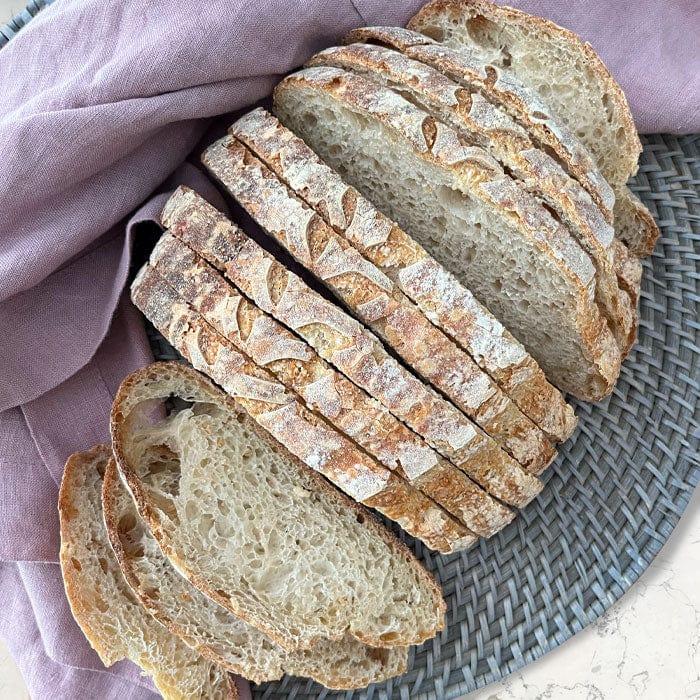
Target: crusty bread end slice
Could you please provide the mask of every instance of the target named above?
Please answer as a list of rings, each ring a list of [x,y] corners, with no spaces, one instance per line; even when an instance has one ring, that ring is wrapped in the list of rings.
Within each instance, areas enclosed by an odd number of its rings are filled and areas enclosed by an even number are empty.
[[[109,542],[102,509],[101,496],[103,476],[112,457],[111,448],[106,445],[99,445],[86,452],[74,454],[66,464],[59,495],[61,538],[60,562],[67,596],[74,616],[85,635],[104,663],[109,666],[121,659],[130,659],[152,677],[158,689],[166,699],[181,700],[196,698],[231,700],[239,697],[232,681],[223,669],[187,646],[180,638],[172,634],[149,614],[134,597],[122,574]]]
[[[131,495],[119,476],[115,462],[111,461],[106,470],[102,492],[105,518],[111,543],[125,578],[137,598],[155,618],[202,655],[215,661],[228,670],[241,675],[256,683],[279,679],[283,673],[312,678],[327,687],[335,689],[355,689],[398,675],[406,671],[408,648],[380,649],[369,647],[349,637],[337,642],[325,640],[310,650],[287,653],[261,632],[214,602],[178,573],[162,552],[156,540],[139,514]]]
[[[617,199],[614,211],[616,235],[628,244],[633,252],[640,256],[650,255],[660,231],[650,214],[626,186],[627,179],[636,173],[641,146],[628,103],[622,90],[591,45],[576,34],[549,21],[509,7],[505,7],[483,0],[434,0],[422,8],[409,22],[409,27],[451,47],[463,49],[480,56],[493,66],[509,71],[535,92],[555,113],[558,119],[570,129],[592,153],[604,177],[611,185]]]
[[[632,253],[638,257],[646,257],[652,254],[660,233],[659,229],[651,213],[641,201],[626,185],[618,194],[615,209],[615,227],[616,237],[623,241]]]
[[[377,647],[408,646],[434,636],[444,625],[445,605],[438,585],[405,546],[367,512],[297,460],[260,429],[245,411],[198,372],[177,363],[157,363],[129,375],[119,389],[112,412],[111,429],[116,460],[144,519],[173,565],[203,592],[273,638],[287,650],[307,648],[324,639],[340,639],[346,634]],[[172,395],[189,406],[164,418],[154,411]],[[325,460],[324,444],[317,444],[317,459]]]
[[[641,283],[643,272],[643,268],[640,259],[633,254],[625,244],[620,241],[615,240],[611,246],[616,273],[621,287],[629,296],[631,303],[636,307],[638,303],[641,290]]]

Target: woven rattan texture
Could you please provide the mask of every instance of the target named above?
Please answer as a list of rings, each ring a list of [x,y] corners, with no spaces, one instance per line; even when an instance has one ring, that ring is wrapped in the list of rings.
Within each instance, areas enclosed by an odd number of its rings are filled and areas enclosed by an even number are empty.
[[[700,476],[698,399],[700,376],[698,321],[700,237],[700,136],[645,136],[641,167],[631,187],[651,209],[663,233],[653,255],[645,263],[638,343],[624,364],[621,377],[611,397],[596,405],[576,403],[580,426],[545,476],[546,486],[538,498],[503,532],[462,555],[438,556],[401,534],[441,583],[448,605],[446,631],[410,654],[410,671],[400,678],[356,693],[332,693],[309,681],[291,677],[254,688],[256,698],[276,699],[311,698],[449,700],[496,680],[545,654],[594,620],[629,588],[664,544],[681,515]],[[26,11],[0,29],[0,47],[50,1],[33,0]],[[151,326],[148,334],[156,359],[178,359],[178,355]]]

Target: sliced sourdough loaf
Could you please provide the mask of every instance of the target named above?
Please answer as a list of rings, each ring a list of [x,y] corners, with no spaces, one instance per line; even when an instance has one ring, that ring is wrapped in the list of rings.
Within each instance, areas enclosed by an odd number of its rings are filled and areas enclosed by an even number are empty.
[[[537,425],[526,416],[468,354],[431,322],[423,312],[384,274],[344,238],[327,225],[319,215],[299,198],[241,142],[227,136],[205,149],[201,160],[263,229],[342,300],[349,309],[403,359],[420,376],[441,392],[529,471],[539,475],[557,455],[554,447]]]
[[[402,51],[409,57],[431,66],[461,85],[478,90],[486,100],[500,107],[520,125],[527,130],[536,146],[548,151],[557,158],[566,171],[581,183],[601,210],[609,223],[613,222],[614,193],[600,171],[593,157],[573,132],[553,114],[538,95],[506,68],[492,65],[481,56],[440,44],[424,34],[406,29],[391,27],[367,27],[351,31],[344,41],[348,43],[376,43]]]
[[[561,442],[568,438],[576,425],[575,416],[560,394],[546,379],[541,369],[523,347],[473,295],[393,222],[387,218],[356,190],[343,182],[338,173],[329,167],[298,137],[264,109],[258,108],[241,117],[230,129],[230,133],[245,144],[331,226],[383,272],[437,324],[465,349],[529,417],[537,423],[551,439]]]
[[[463,146],[454,131],[388,89],[341,69],[321,67],[306,69],[285,78],[274,91],[277,115],[346,179],[417,240],[469,288],[525,346],[559,388],[587,400],[598,400],[609,393],[618,375],[621,358],[612,335],[593,300],[595,290],[594,269],[588,256],[546,209],[512,179],[505,177],[501,168],[482,148]]]
[[[144,607],[161,623],[202,655],[215,661],[228,670],[239,674],[256,683],[279,679],[283,673],[312,678],[327,687],[337,689],[359,688],[400,674],[406,671],[408,648],[379,649],[367,646],[349,636],[337,642],[325,640],[310,650],[286,652],[260,631],[218,605],[178,573],[160,549],[156,540],[139,514],[131,495],[119,477],[115,462],[111,460],[105,474],[102,493],[105,519],[111,543],[125,578],[134,593]]]
[[[246,299],[237,289],[183,243],[166,232],[155,247],[150,259],[151,266],[187,303],[239,350],[270,372],[289,389],[301,396],[307,406],[326,418],[337,428],[365,449],[391,471],[395,471],[451,513],[477,535],[491,536],[514,518],[512,511],[496,501],[452,464],[441,458],[422,440],[379,403],[325,362],[309,345]]]
[[[487,101],[478,91],[461,86],[431,67],[386,47],[356,43],[347,46],[333,47],[318,54],[307,62],[308,66],[325,65],[349,70],[390,88],[455,130],[463,144],[483,147],[530,193],[549,207],[554,215],[560,219],[590,257],[596,269],[596,301],[612,332],[623,356],[627,354],[635,339],[636,313],[627,294],[620,294],[610,245],[613,239],[613,230],[583,187],[566,173],[547,153],[535,148],[526,131],[504,112]]]
[[[307,466],[321,473],[357,502],[376,509],[432,548],[448,554],[472,545],[476,539],[475,535],[416,488],[378,463],[305,406],[267,371],[259,367],[238,351],[197,314],[193,312],[159,276],[145,267],[132,285],[132,297],[135,303],[178,351],[198,369],[214,379],[269,433]]]
[[[103,515],[101,496],[103,476],[112,458],[111,447],[99,445],[84,453],[76,453],[68,459],[63,476],[59,496],[59,510],[61,534],[60,562],[67,596],[76,621],[104,664],[110,666],[120,659],[130,659],[153,678],[155,685],[166,699],[180,700],[196,698],[221,700],[239,698],[235,688],[228,675],[221,667],[192,649],[153,618],[134,596],[123,576],[110,545]]]
[[[135,499],[139,514],[147,523],[163,551],[176,569],[216,602],[263,631],[288,650],[313,647],[316,642],[350,637],[385,648],[423,642],[444,627],[445,605],[437,584],[405,546],[363,508],[336,490],[312,470],[308,469],[268,436],[239,405],[197,372],[178,363],[157,363],[131,374],[120,387],[112,413],[113,446],[118,467]],[[327,435],[315,435],[319,440],[310,447],[318,463],[333,460]],[[189,406],[164,417],[154,411],[172,396]],[[303,427],[293,420],[286,424],[290,432]]]
[[[338,306],[322,297],[276,260],[222,214],[191,190],[179,188],[169,200],[162,214],[163,225],[220,271],[253,302],[307,341],[319,354],[423,437],[426,442],[484,487],[488,492],[509,504],[521,507],[528,503],[542,488],[541,482],[523,470],[521,466],[451,404],[443,399],[390,356],[376,337]]]
[[[509,7],[504,7],[482,0],[435,0],[425,5],[409,23],[410,27],[450,46],[472,52],[498,68],[505,68],[538,94],[561,122],[574,132],[595,158],[602,174],[612,186],[618,201],[615,211],[615,225],[619,235],[640,255],[650,254],[659,232],[648,212],[626,187],[627,178],[636,173],[641,146],[627,101],[621,89],[590,44],[572,32],[549,21]]]

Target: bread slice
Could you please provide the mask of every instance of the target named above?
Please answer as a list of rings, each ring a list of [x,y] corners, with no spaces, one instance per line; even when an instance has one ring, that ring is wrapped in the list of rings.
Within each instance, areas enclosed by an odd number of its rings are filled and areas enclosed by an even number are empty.
[[[139,601],[158,621],[205,657],[210,658],[229,671],[239,674],[256,683],[280,679],[283,673],[311,678],[332,689],[355,689],[401,674],[406,671],[408,648],[380,649],[369,647],[348,636],[337,642],[325,640],[310,650],[286,652],[261,632],[215,603],[178,573],[160,549],[156,540],[140,516],[130,493],[119,477],[115,462],[111,460],[106,470],[102,492],[105,520],[112,546],[126,580]]]
[[[267,371],[259,367],[238,351],[180,299],[172,289],[146,266],[132,286],[132,297],[135,303],[178,351],[198,369],[211,377],[253,416],[256,422],[306,465],[319,472],[355,500],[375,509],[401,525],[407,532],[442,553],[450,553],[471,546],[477,539],[475,535],[416,488],[378,463],[305,406]]]
[[[639,255],[649,255],[659,232],[649,213],[626,187],[627,178],[636,173],[641,146],[627,101],[623,92],[591,45],[572,32],[549,21],[509,7],[504,7],[482,0],[432,0],[407,25],[449,46],[474,52],[499,69],[505,68],[538,94],[559,120],[575,133],[593,155],[603,175],[611,185],[618,201],[615,210],[615,225],[619,235]]]
[[[346,46],[332,47],[314,56],[306,64],[310,66],[332,66],[352,71],[397,92],[429,114],[453,128],[463,144],[483,147],[530,193],[548,206],[574,236],[594,264],[596,271],[596,301],[612,332],[624,357],[635,341],[636,312],[627,295],[620,294],[610,247],[614,231],[583,187],[566,173],[552,157],[535,147],[526,131],[501,110],[487,101],[478,91],[461,86],[434,69],[391,49],[374,45],[356,43]]]
[[[438,585],[406,547],[367,511],[346,497],[262,432],[246,411],[198,372],[177,363],[158,363],[132,373],[121,385],[114,403],[111,424],[115,459],[143,517],[174,567],[213,600],[265,633],[286,650],[309,649],[323,640],[341,640],[346,634],[371,646],[392,647],[421,643],[444,628],[445,605]],[[321,438],[308,446],[318,465],[333,461],[333,444],[317,431],[308,437]],[[183,408],[165,416],[156,412],[169,397],[175,397]],[[306,430],[293,419],[285,424],[289,432]],[[200,349],[203,356],[215,352],[211,344]]]
[[[228,131],[244,143],[290,188],[385,274],[438,325],[466,350],[514,402],[555,442],[562,442],[570,436],[576,424],[575,416],[558,391],[546,379],[541,369],[523,347],[473,295],[393,222],[388,219],[355,189],[349,186],[298,137],[264,109],[258,108],[241,117]]]
[[[485,99],[501,108],[529,133],[536,146],[551,153],[568,173],[581,183],[601,210],[608,222],[612,224],[615,196],[610,186],[601,173],[593,157],[573,132],[557,118],[533,90],[515,76],[509,69],[492,65],[483,56],[459,50],[435,41],[428,36],[415,31],[394,27],[366,27],[351,31],[344,40],[345,43],[375,43],[399,50],[411,58],[431,66],[461,85],[479,91]]]
[[[393,282],[326,223],[240,142],[228,136],[207,147],[201,158],[210,171],[242,205],[258,224],[343,301],[348,308],[404,360],[421,377],[437,389],[530,472],[540,474],[556,456],[555,449],[543,433],[500,389],[469,355],[433,324],[417,306],[407,298]]]
[[[613,258],[617,277],[621,287],[628,295],[632,305],[637,306],[641,289],[641,282],[643,270],[640,259],[635,256],[623,242],[616,240],[612,242]]]
[[[556,386],[583,399],[598,400],[609,393],[618,375],[621,357],[615,341],[593,300],[595,288],[594,269],[588,257],[566,231],[532,196],[503,174],[501,167],[480,148],[462,146],[453,130],[429,116],[392,91],[343,70],[332,68],[309,68],[287,77],[275,89],[275,105],[279,119],[303,138],[319,155],[426,248],[476,295],[526,347]]]
[[[475,533],[482,536],[492,535],[513,520],[513,513],[490,496],[453,465],[442,458],[384,407],[320,358],[311,347],[249,301],[209,265],[180,241],[166,232],[153,250],[150,260],[151,268],[195,311],[218,332],[261,367],[265,367],[282,383],[301,397],[309,408],[320,414],[389,469],[396,472],[451,513]]]
[[[542,487],[541,482],[528,473],[451,404],[443,399],[390,356],[377,339],[358,322],[339,307],[313,291],[298,277],[289,271],[222,214],[191,190],[179,188],[168,201],[162,215],[163,224],[174,234],[220,271],[253,302],[307,341],[321,357],[334,366],[425,439],[427,443],[495,496],[509,504],[521,507],[530,502]]]
[[[135,598],[123,576],[109,542],[102,509],[101,494],[103,476],[112,458],[111,447],[99,445],[86,452],[72,455],[66,465],[59,494],[59,509],[61,536],[60,562],[67,596],[76,621],[104,664],[110,666],[120,659],[130,659],[152,677],[157,688],[166,699],[238,699],[235,687],[226,672],[219,666],[188,647],[182,640],[157,622]]]
[[[614,211],[616,236],[627,246],[632,253],[638,257],[645,257],[651,255],[653,251],[660,234],[658,226],[652,215],[638,197],[626,185],[620,187]]]

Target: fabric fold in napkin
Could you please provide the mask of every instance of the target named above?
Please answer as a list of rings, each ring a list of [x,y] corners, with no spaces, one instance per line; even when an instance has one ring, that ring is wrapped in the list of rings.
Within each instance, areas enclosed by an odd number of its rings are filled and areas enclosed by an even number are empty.
[[[180,167],[190,153],[209,138],[213,118],[238,111],[267,96],[280,76],[303,63],[312,53],[336,42],[350,29],[367,24],[403,25],[421,6],[420,0],[317,0],[203,1],[196,6],[179,0],[157,6],[147,1],[57,0],[0,50],[0,395],[0,594],[6,603],[0,611],[0,629],[27,680],[33,698],[115,697],[141,699],[154,697],[153,687],[127,661],[104,671],[67,612],[57,577],[58,538],[57,495],[64,462],[70,453],[107,439],[109,405],[122,377],[151,359],[141,319],[123,291],[129,274],[131,247],[142,221],[157,220],[168,190],[184,180],[215,199],[215,190],[193,166]],[[697,50],[700,8],[693,0],[558,3],[554,0],[529,0],[510,3],[573,29],[593,44],[625,89],[640,130],[685,132],[700,130],[700,56]]]

